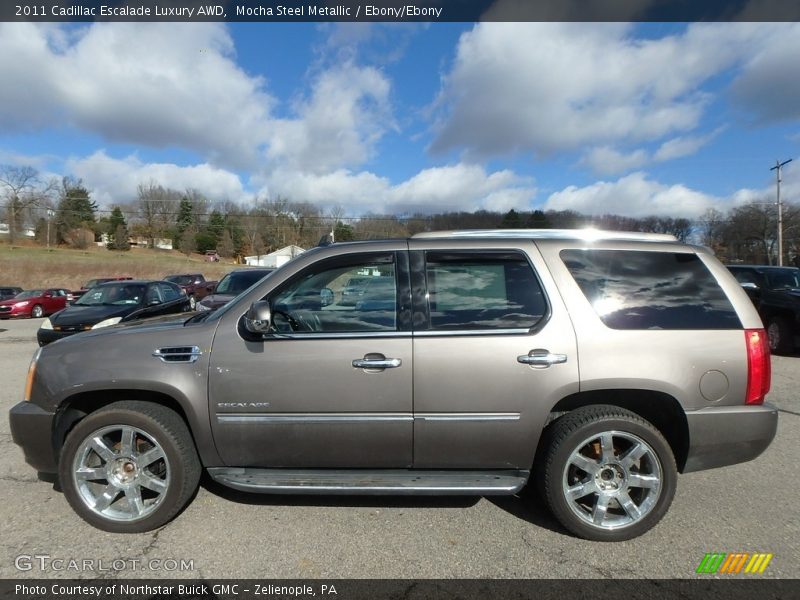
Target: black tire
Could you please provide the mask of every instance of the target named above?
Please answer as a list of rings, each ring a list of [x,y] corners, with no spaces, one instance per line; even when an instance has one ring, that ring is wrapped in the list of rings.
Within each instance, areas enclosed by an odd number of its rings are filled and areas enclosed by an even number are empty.
[[[123,401],[111,404],[89,415],[78,423],[67,437],[60,454],[59,467],[59,478],[62,489],[70,505],[85,521],[102,530],[117,533],[139,533],[155,529],[167,523],[181,511],[198,488],[201,466],[189,429],[181,417],[169,408],[149,402]],[[89,504],[92,493],[101,501],[102,496],[88,490],[85,481],[80,481],[84,488],[79,488],[77,466],[84,456],[95,451],[88,448],[92,438],[107,431],[110,437],[117,429],[136,431],[132,439],[137,449],[129,454],[142,458],[147,452],[137,454],[139,445],[146,445],[146,450],[156,449],[162,452],[156,462],[161,472],[155,477],[147,463],[137,464],[137,459],[118,458],[124,455],[122,440],[109,448],[118,453],[103,463],[99,453],[90,457],[101,463],[98,469],[108,471],[109,465],[129,461],[123,469],[118,469],[122,475],[131,479],[122,485],[138,488],[140,505],[146,493],[157,498],[148,497],[136,512],[144,511],[141,517],[132,515],[120,518],[101,514]],[[127,510],[134,511],[127,499],[127,493],[120,488],[116,491],[107,511],[124,503]],[[112,488],[112,474],[100,477],[92,477],[90,483],[99,490]],[[166,489],[160,494],[150,491],[147,483],[138,483],[146,478],[149,483],[163,475]],[[132,462],[136,466],[131,476],[128,465]],[[151,447],[147,446],[148,440],[156,444]]]
[[[42,306],[38,304],[37,304],[32,307],[31,312],[31,318],[40,318],[44,316],[44,311]]]
[[[656,525],[668,510],[675,493],[677,481],[677,469],[671,448],[659,431],[648,422],[632,412],[614,406],[597,405],[576,409],[553,422],[546,433],[544,454],[538,467],[539,486],[545,501],[555,517],[568,531],[582,538],[597,541],[624,541],[641,535]],[[628,466],[625,454],[635,448],[645,449],[646,454]],[[602,448],[605,440],[610,440],[611,453],[604,457]],[[589,452],[585,471],[576,466]],[[584,496],[578,496],[578,489],[589,492]],[[592,461],[591,452],[597,452],[596,462]],[[567,490],[575,490],[572,497]],[[597,515],[599,523],[592,521]],[[634,516],[640,510],[641,516]]]
[[[767,334],[768,342],[771,353],[776,354],[788,354],[792,352],[794,348],[793,332],[789,322],[785,317],[779,316],[775,316],[768,319],[767,324]]]

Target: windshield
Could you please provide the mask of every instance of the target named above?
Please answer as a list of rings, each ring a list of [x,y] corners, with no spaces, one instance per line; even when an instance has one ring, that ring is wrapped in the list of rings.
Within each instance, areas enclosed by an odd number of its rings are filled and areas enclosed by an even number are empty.
[[[38,290],[32,290],[24,291],[16,295],[14,299],[22,300],[27,298],[31,298],[43,296],[44,291],[40,289]]]
[[[800,270],[792,268],[785,269],[775,269],[771,270],[766,273],[770,289],[796,289],[800,288]]]
[[[179,285],[188,285],[193,283],[194,279],[191,275],[177,275],[171,276],[165,278],[166,281],[178,284]]]
[[[262,270],[252,272],[244,271],[230,273],[224,276],[218,285],[215,291],[216,294],[221,294],[238,295],[266,276],[268,273]]]
[[[141,303],[145,293],[146,286],[137,284],[119,284],[115,285],[108,285],[91,289],[73,304],[75,305],[86,306],[113,305],[117,306],[132,305],[137,305]]]

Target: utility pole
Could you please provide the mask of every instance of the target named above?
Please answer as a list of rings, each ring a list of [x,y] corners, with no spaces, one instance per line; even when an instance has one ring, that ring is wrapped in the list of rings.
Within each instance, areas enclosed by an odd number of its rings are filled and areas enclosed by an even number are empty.
[[[783,266],[783,219],[782,212],[781,189],[781,168],[793,160],[789,159],[782,162],[776,160],[776,165],[769,170],[776,170],[777,186],[777,216],[778,256],[778,266]]]
[[[47,248],[49,251],[50,247],[50,227],[51,219],[54,215],[55,214],[53,210],[51,209],[47,209]]]

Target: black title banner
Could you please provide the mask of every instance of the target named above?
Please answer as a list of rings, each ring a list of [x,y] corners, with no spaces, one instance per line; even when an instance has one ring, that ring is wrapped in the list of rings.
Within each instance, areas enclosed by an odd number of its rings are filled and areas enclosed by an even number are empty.
[[[535,600],[593,600],[604,597],[618,597],[627,600],[675,599],[688,600],[782,600],[796,597],[799,580],[730,579],[652,580],[334,580],[271,580],[267,579],[173,580],[166,579],[148,580],[122,579],[0,580],[0,598],[20,600],[86,600],[98,598],[104,600],[265,600],[311,599],[362,600],[385,599],[421,600],[426,599]]]
[[[333,21],[396,22],[459,22],[492,21],[516,22],[555,21],[605,22],[792,21],[800,20],[800,3],[796,0],[418,0],[375,0],[368,2],[357,0],[167,0],[4,0],[0,5],[0,21],[39,22],[146,21],[309,22]]]

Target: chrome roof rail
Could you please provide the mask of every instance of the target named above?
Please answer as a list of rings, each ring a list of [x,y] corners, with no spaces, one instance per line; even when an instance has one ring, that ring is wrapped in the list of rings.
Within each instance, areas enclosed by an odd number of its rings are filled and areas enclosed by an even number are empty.
[[[678,242],[677,238],[672,234],[598,230],[591,228],[582,229],[490,229],[468,230],[437,231],[417,233],[411,239],[505,238],[552,239],[564,239],[588,241],[613,240],[621,240],[659,242]]]

